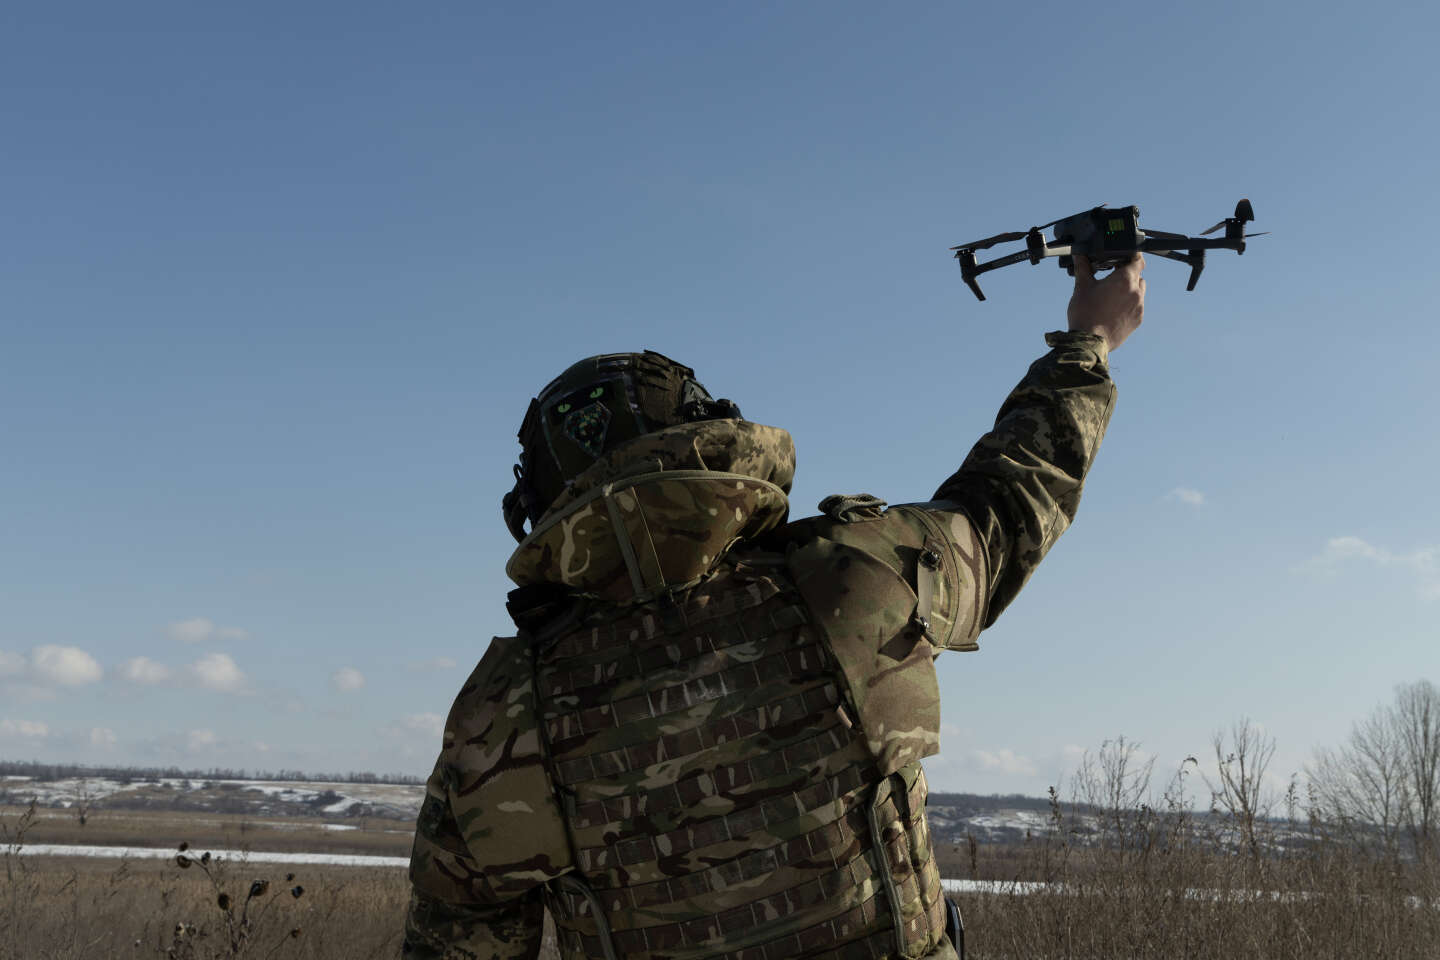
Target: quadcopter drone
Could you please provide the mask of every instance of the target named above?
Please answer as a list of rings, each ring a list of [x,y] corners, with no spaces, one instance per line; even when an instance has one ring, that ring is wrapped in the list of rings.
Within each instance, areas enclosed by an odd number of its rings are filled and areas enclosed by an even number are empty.
[[[1138,225],[1139,208],[1135,206],[1112,208],[1101,206],[1024,231],[1005,233],[953,248],[965,281],[981,302],[986,299],[975,279],[982,273],[1026,261],[1038,265],[1044,257],[1058,257],[1058,265],[1074,276],[1074,254],[1088,256],[1095,271],[1112,268],[1131,259],[1138,251],[1189,264],[1191,271],[1186,290],[1193,290],[1205,265],[1206,249],[1232,249],[1243,255],[1247,238],[1269,233],[1244,233],[1244,225],[1255,219],[1249,199],[1240,199],[1233,215],[1194,237],[1158,230],[1142,230]],[[982,264],[977,262],[976,251],[1023,238],[1027,249]],[[1047,243],[1041,231],[1053,226],[1055,241]],[[1224,227],[1224,238],[1204,238]]]

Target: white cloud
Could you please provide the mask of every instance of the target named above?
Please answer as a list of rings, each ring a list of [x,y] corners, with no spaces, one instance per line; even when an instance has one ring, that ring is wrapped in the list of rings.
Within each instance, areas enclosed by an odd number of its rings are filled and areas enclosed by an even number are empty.
[[[96,727],[91,729],[89,736],[89,740],[92,746],[101,747],[110,747],[115,745],[118,739],[114,731],[108,728]]]
[[[407,733],[435,737],[443,736],[444,717],[435,713],[423,713],[418,714],[407,715],[400,720],[400,728]]]
[[[1310,559],[1309,566],[1324,570],[1336,570],[1343,564],[1356,561],[1371,563],[1382,567],[1401,571],[1415,578],[1421,596],[1429,600],[1440,599],[1440,547],[1423,547],[1402,554],[1373,545],[1356,536],[1342,536],[1329,539],[1321,553]]]
[[[331,677],[331,684],[336,691],[347,692],[358,690],[365,685],[365,678],[359,670],[348,666],[336,671]]]
[[[412,662],[408,665],[411,670],[431,671],[454,670],[458,664],[454,659],[442,656]]]
[[[205,618],[195,618],[169,624],[168,632],[172,639],[187,643],[196,643],[204,641],[214,632],[215,626],[213,622]]]
[[[125,680],[132,683],[143,685],[154,685],[163,683],[169,680],[172,673],[169,667],[142,656],[133,658],[122,663],[119,668],[119,675]]]
[[[166,630],[171,638],[180,642],[190,644],[213,641],[234,641],[243,640],[248,637],[247,631],[236,627],[219,626],[207,618],[200,617],[171,623]]]
[[[212,730],[202,728],[189,731],[187,738],[187,748],[191,753],[200,752],[212,748],[217,744],[218,739]]]
[[[30,656],[31,673],[42,682],[65,686],[78,686],[98,681],[102,674],[101,668],[92,656],[79,648],[55,645],[43,645],[33,649]]]
[[[232,658],[226,654],[219,652],[207,654],[188,667],[189,676],[202,687],[222,692],[237,692],[245,687],[246,677]]]
[[[995,751],[977,749],[973,751],[973,757],[982,770],[1014,775],[1032,776],[1038,774],[1038,769],[1031,759],[1018,755],[1006,747]]]
[[[47,737],[49,733],[49,727],[44,722],[23,720],[15,722],[7,718],[0,721],[0,737],[7,738],[15,738],[38,739]]]
[[[1184,487],[1176,487],[1166,494],[1166,499],[1178,501],[1187,505],[1198,507],[1203,505],[1207,502],[1204,493],[1196,489]]]

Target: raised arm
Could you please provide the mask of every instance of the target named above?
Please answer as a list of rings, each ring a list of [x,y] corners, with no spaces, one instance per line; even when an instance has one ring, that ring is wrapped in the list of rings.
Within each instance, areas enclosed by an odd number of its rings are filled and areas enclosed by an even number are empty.
[[[986,600],[982,626],[989,627],[1021,589],[1051,546],[1074,518],[1086,474],[1092,465],[1112,412],[1116,391],[1108,372],[1108,357],[1142,321],[1144,301],[1143,258],[1139,256],[1097,281],[1085,257],[1076,257],[1076,284],[1068,309],[1069,332],[1046,334],[1051,351],[1036,361],[1002,405],[993,429],[977,442],[958,471],[940,485],[930,509],[944,509],[951,503],[969,517],[986,558]]]

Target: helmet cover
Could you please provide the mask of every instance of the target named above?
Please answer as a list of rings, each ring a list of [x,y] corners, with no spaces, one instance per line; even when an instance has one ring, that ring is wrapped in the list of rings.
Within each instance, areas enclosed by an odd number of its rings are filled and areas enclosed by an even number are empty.
[[[531,402],[517,437],[524,449],[514,471],[517,483],[503,503],[507,525],[518,541],[524,538],[524,522],[527,518],[533,527],[564,488],[607,452],[635,438],[668,426],[705,419],[741,418],[739,408],[727,400],[714,401],[690,368],[653,351],[596,355],[577,362],[548,384]]]

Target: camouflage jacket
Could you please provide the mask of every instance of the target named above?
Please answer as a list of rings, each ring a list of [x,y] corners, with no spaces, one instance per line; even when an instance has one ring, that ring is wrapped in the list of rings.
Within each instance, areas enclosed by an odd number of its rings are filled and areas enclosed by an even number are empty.
[[[516,551],[506,571],[522,588],[511,595],[520,637],[496,638],[456,698],[417,826],[404,955],[423,958],[536,957],[546,907],[555,915],[564,956],[819,958],[954,957],[941,931],[943,902],[924,815],[925,786],[919,760],[938,749],[939,701],[932,661],[941,649],[972,650],[1071,520],[1114,404],[1103,343],[1091,335],[1061,333],[1008,397],[995,424],[930,502],[892,507],[866,495],[826,498],[822,516],[786,524],[794,451],[785,431],[743,421],[710,421],[657,431],[610,453],[566,491]]]

